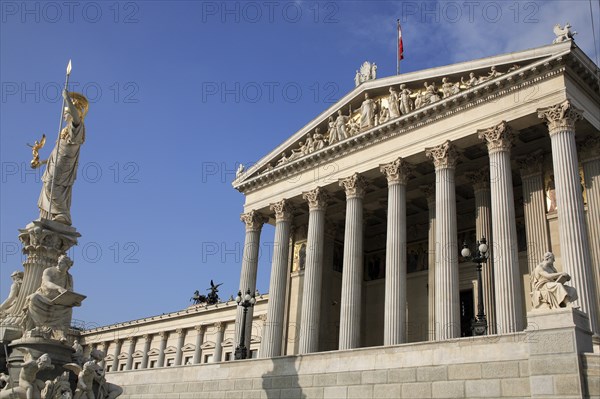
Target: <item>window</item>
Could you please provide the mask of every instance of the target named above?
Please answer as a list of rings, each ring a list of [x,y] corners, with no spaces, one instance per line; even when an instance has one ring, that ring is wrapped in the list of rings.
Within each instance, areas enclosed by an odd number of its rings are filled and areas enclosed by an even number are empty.
[[[168,358],[166,361],[166,367],[169,367],[174,365],[174,358]]]
[[[191,365],[193,360],[193,357],[191,356],[186,356],[184,360],[184,365]]]
[[[141,362],[135,362],[134,365],[134,370],[136,370],[141,368]]]
[[[157,360],[152,360],[151,359],[149,368],[155,368],[157,363]]]
[[[106,368],[106,372],[110,372],[112,368],[111,364],[110,366],[109,364]]]
[[[256,350],[252,350],[251,349],[249,358],[253,358],[251,359],[257,358],[258,352],[258,350],[254,349]]]
[[[120,364],[119,367],[119,371],[124,371],[126,366],[126,364]]]
[[[211,354],[209,354],[204,356],[204,363],[212,363],[213,361],[213,355]]]
[[[226,352],[225,355],[225,359],[223,360],[228,361],[229,361],[233,360],[232,353],[233,352]]]

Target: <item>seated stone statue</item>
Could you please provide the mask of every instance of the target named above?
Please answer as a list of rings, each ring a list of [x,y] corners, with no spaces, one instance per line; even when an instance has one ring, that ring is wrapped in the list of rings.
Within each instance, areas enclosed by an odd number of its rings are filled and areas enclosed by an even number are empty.
[[[68,256],[64,255],[59,257],[57,266],[48,268],[43,272],[41,285],[35,292],[27,297],[24,311],[25,311],[24,323],[23,327],[26,332],[37,329],[39,332],[50,333],[53,338],[64,340],[66,339],[66,334],[71,322],[73,306],[80,306],[80,300],[85,297],[78,294],[73,293],[73,280],[71,275],[68,271],[74,262]],[[57,298],[66,293],[71,293],[74,298],[67,298],[63,301]]]
[[[537,265],[534,270],[531,277],[532,291],[532,304],[534,309],[551,309],[563,307],[567,307],[569,304],[577,299],[577,293],[575,288],[566,285],[565,283],[572,278],[565,272],[557,272],[554,266],[555,257],[551,252],[547,252],[544,256],[544,260]]]

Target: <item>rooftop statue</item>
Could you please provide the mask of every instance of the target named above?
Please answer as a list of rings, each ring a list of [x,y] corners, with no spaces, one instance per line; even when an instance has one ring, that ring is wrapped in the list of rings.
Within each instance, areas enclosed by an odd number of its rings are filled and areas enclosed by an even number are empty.
[[[367,81],[376,79],[377,72],[377,66],[375,63],[371,63],[366,61],[361,65],[360,70],[356,71],[354,82],[356,87],[363,83]]]
[[[555,25],[553,30],[556,37],[553,41],[553,44],[559,43],[570,40],[573,40],[574,35],[578,34],[577,33],[576,31],[571,32],[571,27],[570,23],[567,22],[564,27],[564,28],[559,24]]]
[[[565,283],[571,280],[570,275],[564,272],[557,272],[554,266],[555,259],[553,253],[547,252],[544,256],[544,260],[537,265],[533,271],[531,278],[532,290],[532,304],[534,309],[553,309],[567,306],[578,298],[575,288],[566,285]]]

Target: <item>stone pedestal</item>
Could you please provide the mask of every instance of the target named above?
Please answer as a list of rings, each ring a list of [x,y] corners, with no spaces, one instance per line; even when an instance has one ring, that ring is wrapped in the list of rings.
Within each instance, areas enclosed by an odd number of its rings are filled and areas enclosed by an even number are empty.
[[[56,266],[59,256],[65,254],[72,246],[77,244],[77,238],[81,236],[74,227],[45,219],[38,219],[28,224],[24,229],[20,229],[19,239],[23,245],[23,252],[28,256],[23,264],[24,270],[23,282],[16,303],[12,306],[13,311],[0,321],[0,342],[5,343],[21,338],[23,334],[21,326],[23,319],[22,311],[27,297],[39,288],[43,271],[49,267]]]

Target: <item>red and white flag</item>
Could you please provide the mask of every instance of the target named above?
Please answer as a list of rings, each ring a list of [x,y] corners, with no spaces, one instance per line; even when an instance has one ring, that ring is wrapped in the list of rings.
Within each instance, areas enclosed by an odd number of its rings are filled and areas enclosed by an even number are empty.
[[[402,60],[404,59],[403,52],[403,47],[402,32],[400,23],[398,18],[397,22],[398,38],[398,60]]]

